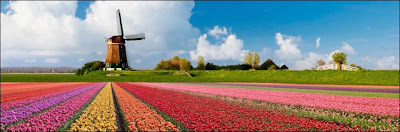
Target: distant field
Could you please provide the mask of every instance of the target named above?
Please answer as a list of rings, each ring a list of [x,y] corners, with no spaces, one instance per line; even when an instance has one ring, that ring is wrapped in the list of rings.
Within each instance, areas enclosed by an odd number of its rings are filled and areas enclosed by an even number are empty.
[[[114,71],[114,73],[118,73],[122,76],[112,77],[105,76],[111,72],[99,71],[93,72],[84,76],[78,76],[71,74],[1,74],[1,82],[103,82],[107,81],[118,82],[259,82],[282,83],[291,83],[314,84],[339,84],[362,85],[390,85],[394,86],[399,85],[399,70],[387,70],[365,71],[313,71],[309,70],[299,71],[225,71],[221,71],[190,71],[191,77],[184,74],[176,74],[176,71]]]

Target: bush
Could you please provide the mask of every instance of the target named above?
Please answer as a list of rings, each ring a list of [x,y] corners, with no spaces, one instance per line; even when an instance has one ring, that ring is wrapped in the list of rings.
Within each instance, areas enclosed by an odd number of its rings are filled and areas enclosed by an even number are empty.
[[[218,66],[220,65],[215,65],[212,63],[207,63],[205,69],[208,70],[248,70],[252,68],[252,66],[248,64],[244,64],[232,65],[226,65]]]
[[[93,71],[100,70],[104,68],[105,66],[103,62],[99,61],[94,61],[86,63],[85,62],[84,66],[81,67],[83,68],[79,68],[75,73],[75,75],[81,76],[89,73]]]
[[[185,71],[189,71],[192,67],[190,61],[189,61],[185,59],[180,59],[180,63],[179,61],[180,66],[180,70]]]
[[[157,65],[154,70],[189,70],[193,69],[191,63],[187,60],[183,58],[179,58],[178,56],[175,56],[171,59],[165,60],[161,60]],[[185,64],[183,64],[181,66],[181,62]]]
[[[205,67],[205,70],[217,70],[217,66],[212,63],[207,63]]]

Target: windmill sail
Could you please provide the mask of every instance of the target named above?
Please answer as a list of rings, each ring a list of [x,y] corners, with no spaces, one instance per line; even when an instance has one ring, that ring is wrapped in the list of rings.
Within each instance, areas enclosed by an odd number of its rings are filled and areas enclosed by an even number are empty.
[[[116,12],[117,20],[118,35],[124,36],[123,30],[121,16],[119,8]]]
[[[132,40],[140,40],[145,39],[145,34],[143,33],[139,33],[139,34],[125,35],[125,40],[129,40],[127,41]]]

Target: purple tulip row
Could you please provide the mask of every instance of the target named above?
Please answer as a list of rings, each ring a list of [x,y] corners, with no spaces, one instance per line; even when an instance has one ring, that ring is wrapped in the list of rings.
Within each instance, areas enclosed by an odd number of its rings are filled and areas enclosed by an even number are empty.
[[[21,100],[4,105],[1,105],[1,113],[5,112],[10,109],[13,108],[17,109],[16,108],[20,107],[36,102],[43,100],[50,97],[58,96],[62,94],[64,94],[73,90],[75,89],[70,89],[72,90],[68,90],[55,93],[52,93],[45,95],[37,97],[25,99],[23,100]]]
[[[295,86],[281,85],[277,85],[259,84],[240,84],[218,83],[198,83],[201,84],[205,84],[218,85],[237,86],[245,86],[260,87],[279,88],[289,88],[300,89],[304,89],[323,90],[329,90],[346,91],[350,91],[369,92],[375,92],[392,93],[399,93],[399,90],[397,89],[381,89],[363,88],[356,88],[338,87],[330,87],[312,86]]]
[[[92,89],[71,99],[48,111],[33,117],[27,120],[23,123],[15,126],[11,126],[8,130],[3,129],[2,131],[55,131],[61,126],[68,120],[88,101],[106,84],[104,83],[99,83],[101,84],[94,86],[96,87]]]
[[[61,95],[49,98],[46,99],[38,102],[32,103],[32,104],[17,108],[18,109],[14,109],[1,113],[0,125],[1,124],[8,124],[17,122],[22,119],[25,119],[31,116],[33,113],[40,112],[45,109],[49,108],[57,104],[77,95],[82,93],[99,85],[100,84],[95,84],[97,85],[87,86]]]

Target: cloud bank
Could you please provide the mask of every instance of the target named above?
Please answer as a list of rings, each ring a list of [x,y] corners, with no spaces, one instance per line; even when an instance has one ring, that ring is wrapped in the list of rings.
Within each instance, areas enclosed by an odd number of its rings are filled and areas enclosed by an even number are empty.
[[[73,1],[40,1],[36,2],[30,1],[11,1],[9,5],[9,11],[6,13],[1,13],[1,21],[2,25],[1,34],[1,44],[2,66],[13,65],[18,63],[23,64],[24,60],[37,60],[35,61],[27,61],[39,65],[75,65],[80,66],[84,61],[97,60],[104,60],[106,47],[105,42],[105,37],[107,38],[117,34],[117,27],[115,13],[116,9],[121,9],[122,20],[125,34],[130,34],[142,32],[146,33],[146,40],[126,43],[128,58],[131,61],[148,59],[150,56],[153,59],[162,59],[169,52],[180,50],[188,50],[194,48],[196,43],[196,39],[200,34],[199,30],[190,24],[191,11],[194,7],[194,2],[182,1],[171,2],[161,1],[141,2],[143,1],[120,1],[116,2],[110,1],[94,1],[87,10],[86,18],[82,20],[76,17],[77,2]]]
[[[247,50],[243,50],[243,40],[236,38],[238,37],[234,34],[225,34],[226,30],[226,27],[223,27],[221,31],[217,25],[213,30],[209,31],[209,33],[208,34],[213,36],[218,35],[225,35],[221,37],[223,38],[216,37],[217,41],[218,41],[217,44],[211,44],[207,39],[208,35],[206,34],[203,35],[198,38],[197,46],[196,50],[193,50],[189,52],[191,60],[196,61],[198,57],[199,56],[203,56],[205,60],[236,60],[241,61],[243,58],[244,54]]]
[[[301,41],[302,41],[300,36],[296,37],[295,36],[291,36],[279,33],[276,33],[275,35],[275,39],[276,43],[280,48],[279,50],[275,50],[275,53],[278,59],[285,60],[296,60],[301,58],[301,50],[296,46],[300,45]]]

